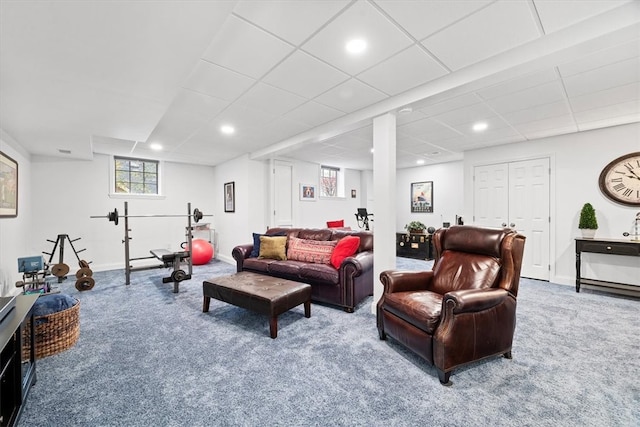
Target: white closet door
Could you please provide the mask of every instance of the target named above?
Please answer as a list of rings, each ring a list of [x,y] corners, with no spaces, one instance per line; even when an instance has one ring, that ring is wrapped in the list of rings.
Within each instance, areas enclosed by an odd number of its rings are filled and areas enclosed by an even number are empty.
[[[549,176],[549,158],[544,158],[525,161],[509,163],[509,227],[514,228],[526,237],[525,249],[521,276],[545,280],[549,280],[550,223]]]
[[[293,193],[292,186],[293,169],[292,164],[285,162],[275,161],[273,174],[274,182],[274,208],[272,225],[275,227],[292,227],[293,223],[292,215]]]
[[[476,225],[496,227],[511,227],[527,237],[525,247],[521,276],[543,280],[549,280],[550,222],[549,158],[542,158],[524,161],[479,166],[474,169],[474,221]]]

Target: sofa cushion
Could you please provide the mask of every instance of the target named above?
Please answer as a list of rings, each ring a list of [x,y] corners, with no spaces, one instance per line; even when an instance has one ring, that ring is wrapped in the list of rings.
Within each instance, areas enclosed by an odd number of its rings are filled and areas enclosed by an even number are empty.
[[[271,233],[267,234],[253,233],[253,248],[251,253],[249,257],[257,258],[259,256],[260,246],[260,237],[268,235],[269,236],[284,236],[287,234],[283,231],[277,231],[279,232]]]
[[[273,259],[246,258],[243,263],[243,269],[253,270],[254,271],[268,273],[269,271],[269,265],[277,261]]]
[[[259,259],[269,258],[267,259],[285,260],[287,259],[286,254],[286,250],[287,236],[278,236],[274,237],[266,236],[260,236],[260,246]]]
[[[394,314],[407,322],[428,333],[433,334],[441,319],[442,295],[434,292],[426,291],[411,291],[409,292],[397,292],[385,294],[384,299],[384,309]]]
[[[339,284],[339,272],[329,264],[317,264],[309,263],[301,266],[299,270],[299,275],[301,279],[310,281],[316,283],[329,283],[335,285]]]
[[[357,236],[346,236],[337,242],[337,244],[334,250],[331,255],[330,260],[331,265],[337,269],[339,268],[345,258],[354,255],[358,249],[360,244],[360,238]]]
[[[300,269],[306,263],[298,261],[287,260],[285,261],[277,261],[269,265],[269,273],[274,275],[298,278]]]
[[[337,241],[327,241],[311,240],[291,237],[289,241],[289,246],[287,252],[287,259],[311,263],[328,264],[330,263],[331,255],[337,245]]]
[[[326,241],[330,239],[332,234],[332,229],[300,229],[296,237],[303,239],[313,240],[317,240]]]

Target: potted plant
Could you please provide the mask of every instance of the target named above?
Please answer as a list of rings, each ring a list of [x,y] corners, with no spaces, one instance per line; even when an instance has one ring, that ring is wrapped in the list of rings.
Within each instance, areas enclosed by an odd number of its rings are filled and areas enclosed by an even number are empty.
[[[584,238],[594,238],[598,226],[594,207],[589,203],[585,203],[581,210],[578,227],[581,231]]]
[[[410,233],[418,234],[422,234],[427,227],[422,222],[418,221],[412,221],[407,224],[406,224],[404,228]]]

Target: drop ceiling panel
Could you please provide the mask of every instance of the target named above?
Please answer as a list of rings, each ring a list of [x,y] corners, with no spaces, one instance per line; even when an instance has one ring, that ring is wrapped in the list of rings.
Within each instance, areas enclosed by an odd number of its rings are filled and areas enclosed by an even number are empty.
[[[636,57],[631,59],[611,64],[589,71],[564,78],[565,87],[568,95],[573,97],[592,92],[595,92],[623,85],[640,81],[640,58]]]
[[[461,108],[457,110],[451,111],[433,116],[434,119],[455,128],[456,125],[465,124],[472,124],[477,121],[487,121],[494,118],[496,116],[495,112],[484,103],[480,103]],[[468,133],[469,129],[465,129],[462,133]]]
[[[306,99],[302,97],[263,83],[258,83],[237,100],[238,104],[246,106],[273,114],[277,115],[281,115],[291,110],[304,103]]]
[[[358,75],[358,78],[366,83],[383,91],[389,95],[395,95],[425,83],[448,73],[448,71],[426,53],[423,49],[414,45],[364,72]]]
[[[597,0],[581,1],[571,0],[560,1],[534,0],[536,10],[539,16],[546,34],[552,33],[588,18],[628,2],[630,0]]]
[[[491,3],[491,0],[464,1],[438,0],[434,0],[418,2],[414,0],[375,0],[375,3],[418,40],[422,39],[465,17]]]
[[[278,0],[260,1],[251,0],[238,2],[233,12],[297,46],[321,27],[328,20],[337,14],[342,9],[348,5],[349,0],[311,1],[282,1]]]
[[[429,105],[425,105],[419,108],[420,112],[429,117],[469,106],[483,102],[475,93],[470,93],[451,98]]]
[[[619,117],[626,117],[632,115],[636,115],[640,114],[640,103],[636,100],[633,101],[601,107],[574,113],[575,120],[580,125],[591,122],[599,122],[605,120],[612,119],[614,120]]]
[[[383,93],[366,85],[355,79],[351,79],[347,81],[321,95],[315,99],[316,101],[343,112],[347,113],[352,112],[386,98],[387,96]]]
[[[570,98],[571,107],[574,112],[579,112],[606,106],[611,105],[619,104],[627,102],[640,102],[640,83],[632,83],[627,85],[619,86],[597,92]]]
[[[377,10],[366,1],[358,1],[352,5],[343,13],[321,30],[302,46],[302,49],[342,70],[350,75],[354,75],[382,61],[412,44],[411,40]],[[365,39],[367,43],[367,48],[363,53],[356,55],[351,55],[346,52],[345,46],[348,41],[355,38]]]
[[[313,101],[309,101],[285,114],[283,117],[314,127],[344,115],[345,113]]]
[[[231,15],[213,39],[209,47],[203,55],[203,59],[254,78],[258,78],[262,76],[294,50],[293,46],[250,24],[236,17]]]
[[[635,58],[640,55],[640,39],[636,39],[614,47],[600,50],[578,60],[558,65],[560,73],[563,77],[567,77],[612,64]]]
[[[557,116],[567,115],[572,114],[568,104],[565,100],[561,100],[561,101],[511,112],[503,115],[504,119],[510,124],[514,125],[541,120]]]
[[[238,97],[256,82],[256,80],[203,60],[200,60],[193,72],[185,84],[185,88],[210,96],[230,101],[234,100]]]
[[[404,125],[398,127],[398,133],[401,134],[413,136],[422,136],[428,140],[433,140],[451,138],[461,136],[461,134],[450,127],[430,118],[427,118]]]
[[[621,125],[633,123],[640,122],[640,114],[636,113],[637,114],[631,114],[626,116],[622,116],[591,121],[586,123],[582,123],[577,127],[581,131],[596,129],[599,129],[605,127]]]
[[[533,40],[540,36],[535,20],[527,2],[515,1],[502,1],[496,2],[461,20],[422,41],[422,44],[452,70],[456,70],[516,47]],[[468,37],[474,33],[477,37]]]
[[[501,83],[477,90],[476,92],[482,99],[486,100],[508,96],[512,94],[560,79],[553,67],[539,72],[529,74],[505,81]]]
[[[264,77],[263,81],[277,87],[307,98],[312,98],[349,79],[348,75],[305,53],[300,51],[296,51]]]
[[[546,119],[514,125],[514,128],[519,132],[528,138],[532,133],[536,133],[544,131],[549,131],[559,129],[572,129],[572,132],[578,131],[577,130],[576,124],[572,115],[566,115],[562,116],[558,116]]]
[[[541,105],[554,103],[566,99],[561,81],[553,81],[538,86],[486,101],[486,104],[490,106],[500,114],[506,114],[512,112],[530,108]]]

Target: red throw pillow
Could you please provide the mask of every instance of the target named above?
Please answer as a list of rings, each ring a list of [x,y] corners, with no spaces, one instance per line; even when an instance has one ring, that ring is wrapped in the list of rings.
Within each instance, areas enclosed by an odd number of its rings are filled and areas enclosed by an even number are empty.
[[[327,228],[335,228],[344,227],[344,220],[338,220],[334,221],[327,221]]]
[[[332,253],[330,261],[333,266],[338,269],[345,258],[354,255],[358,249],[360,244],[360,237],[356,236],[346,236],[339,240],[337,244]]]

